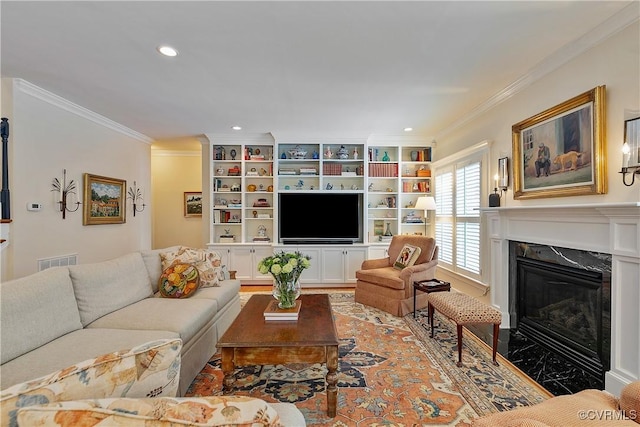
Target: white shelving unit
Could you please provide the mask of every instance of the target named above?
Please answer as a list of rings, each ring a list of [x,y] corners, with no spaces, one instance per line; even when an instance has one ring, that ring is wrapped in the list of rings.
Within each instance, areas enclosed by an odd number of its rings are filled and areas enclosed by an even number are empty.
[[[432,156],[432,147],[422,144],[418,145],[402,144],[386,141],[381,144],[368,144],[367,203],[367,242],[372,245],[370,251],[370,258],[377,258],[384,253],[388,243],[384,236],[389,231],[392,235],[401,234],[422,234],[429,233],[430,224],[429,218],[425,218],[424,211],[419,211],[414,208],[419,196],[431,195],[431,187],[430,164]]]
[[[210,244],[250,243],[252,245],[270,245],[274,239],[274,223],[275,213],[273,165],[274,148],[273,139],[269,134],[243,137],[227,136],[208,136],[210,143],[211,208]]]
[[[286,138],[278,139],[269,134],[254,135],[208,135],[210,150],[211,221],[209,246],[220,251],[228,268],[237,271],[237,277],[246,282],[270,282],[272,278],[257,273],[257,261],[277,250],[300,250],[313,256],[312,268],[304,273],[301,282],[307,287],[324,284],[355,283],[355,273],[364,259],[386,256],[388,241],[380,241],[378,236],[388,230],[393,234],[419,234],[430,233],[429,219],[424,217],[424,212],[413,209],[418,197],[431,194],[430,160],[432,152],[429,144],[414,140],[408,143],[401,138],[370,142],[364,139],[325,139],[319,140]],[[278,241],[278,194],[287,192],[310,193],[320,192],[331,193],[337,192],[363,194],[363,242],[351,245],[284,245]]]

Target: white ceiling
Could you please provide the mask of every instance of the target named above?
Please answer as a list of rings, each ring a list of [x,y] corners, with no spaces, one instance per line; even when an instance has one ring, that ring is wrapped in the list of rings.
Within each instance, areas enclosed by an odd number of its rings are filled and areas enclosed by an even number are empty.
[[[243,132],[300,135],[367,136],[373,134],[401,134],[404,127],[413,126],[415,134],[434,137],[480,106],[508,92],[508,88],[572,46],[594,28],[600,28],[625,7],[638,8],[637,1],[318,1],[225,1],[55,1],[33,2],[2,0],[1,6],[1,77],[18,77],[152,138],[165,139],[212,133],[230,133],[232,125],[242,125]],[[155,48],[164,43],[174,46],[181,53],[175,58],[160,57]]]

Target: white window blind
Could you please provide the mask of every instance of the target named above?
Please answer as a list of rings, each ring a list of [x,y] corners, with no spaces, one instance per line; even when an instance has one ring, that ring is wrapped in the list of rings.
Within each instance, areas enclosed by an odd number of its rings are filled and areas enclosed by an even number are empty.
[[[473,162],[456,169],[456,267],[463,269],[473,274],[480,275],[480,252],[479,248],[480,242],[480,215],[479,211],[480,205],[480,162]]]
[[[438,255],[439,261],[448,264],[452,266],[454,261],[453,228],[453,172],[451,168],[438,173],[435,177],[436,191],[435,195],[436,207],[436,217],[435,236],[439,251]]]
[[[475,278],[480,278],[481,269],[480,250],[480,219],[481,179],[481,160],[467,160],[463,162],[456,163],[436,171],[435,179],[436,219],[435,233],[436,241],[439,247],[439,260],[453,270]]]

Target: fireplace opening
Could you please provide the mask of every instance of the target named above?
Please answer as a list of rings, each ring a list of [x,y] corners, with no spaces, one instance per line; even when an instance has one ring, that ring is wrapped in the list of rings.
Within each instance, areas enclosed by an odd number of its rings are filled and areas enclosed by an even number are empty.
[[[604,378],[604,373],[609,367],[609,340],[604,339],[605,330],[608,322],[604,318],[603,277],[603,273],[584,270],[518,257],[517,262],[517,328],[521,333],[548,348],[558,352],[578,366],[595,376]]]
[[[603,384],[605,372],[610,369],[611,298],[611,255],[567,248],[511,241],[510,246],[510,309],[512,324],[516,333],[557,355],[579,370]]]

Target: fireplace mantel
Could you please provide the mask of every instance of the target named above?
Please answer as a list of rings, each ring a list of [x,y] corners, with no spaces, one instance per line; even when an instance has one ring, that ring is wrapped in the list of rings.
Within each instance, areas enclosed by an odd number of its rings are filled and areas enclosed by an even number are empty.
[[[491,287],[491,303],[502,311],[504,328],[509,326],[509,268],[508,264],[509,242],[513,240],[612,254],[612,303],[611,370],[606,373],[606,389],[617,395],[625,385],[640,378],[640,280],[640,202],[622,203],[502,207],[481,209],[484,225],[488,235],[487,250],[490,255],[486,265],[489,271],[488,282]]]

